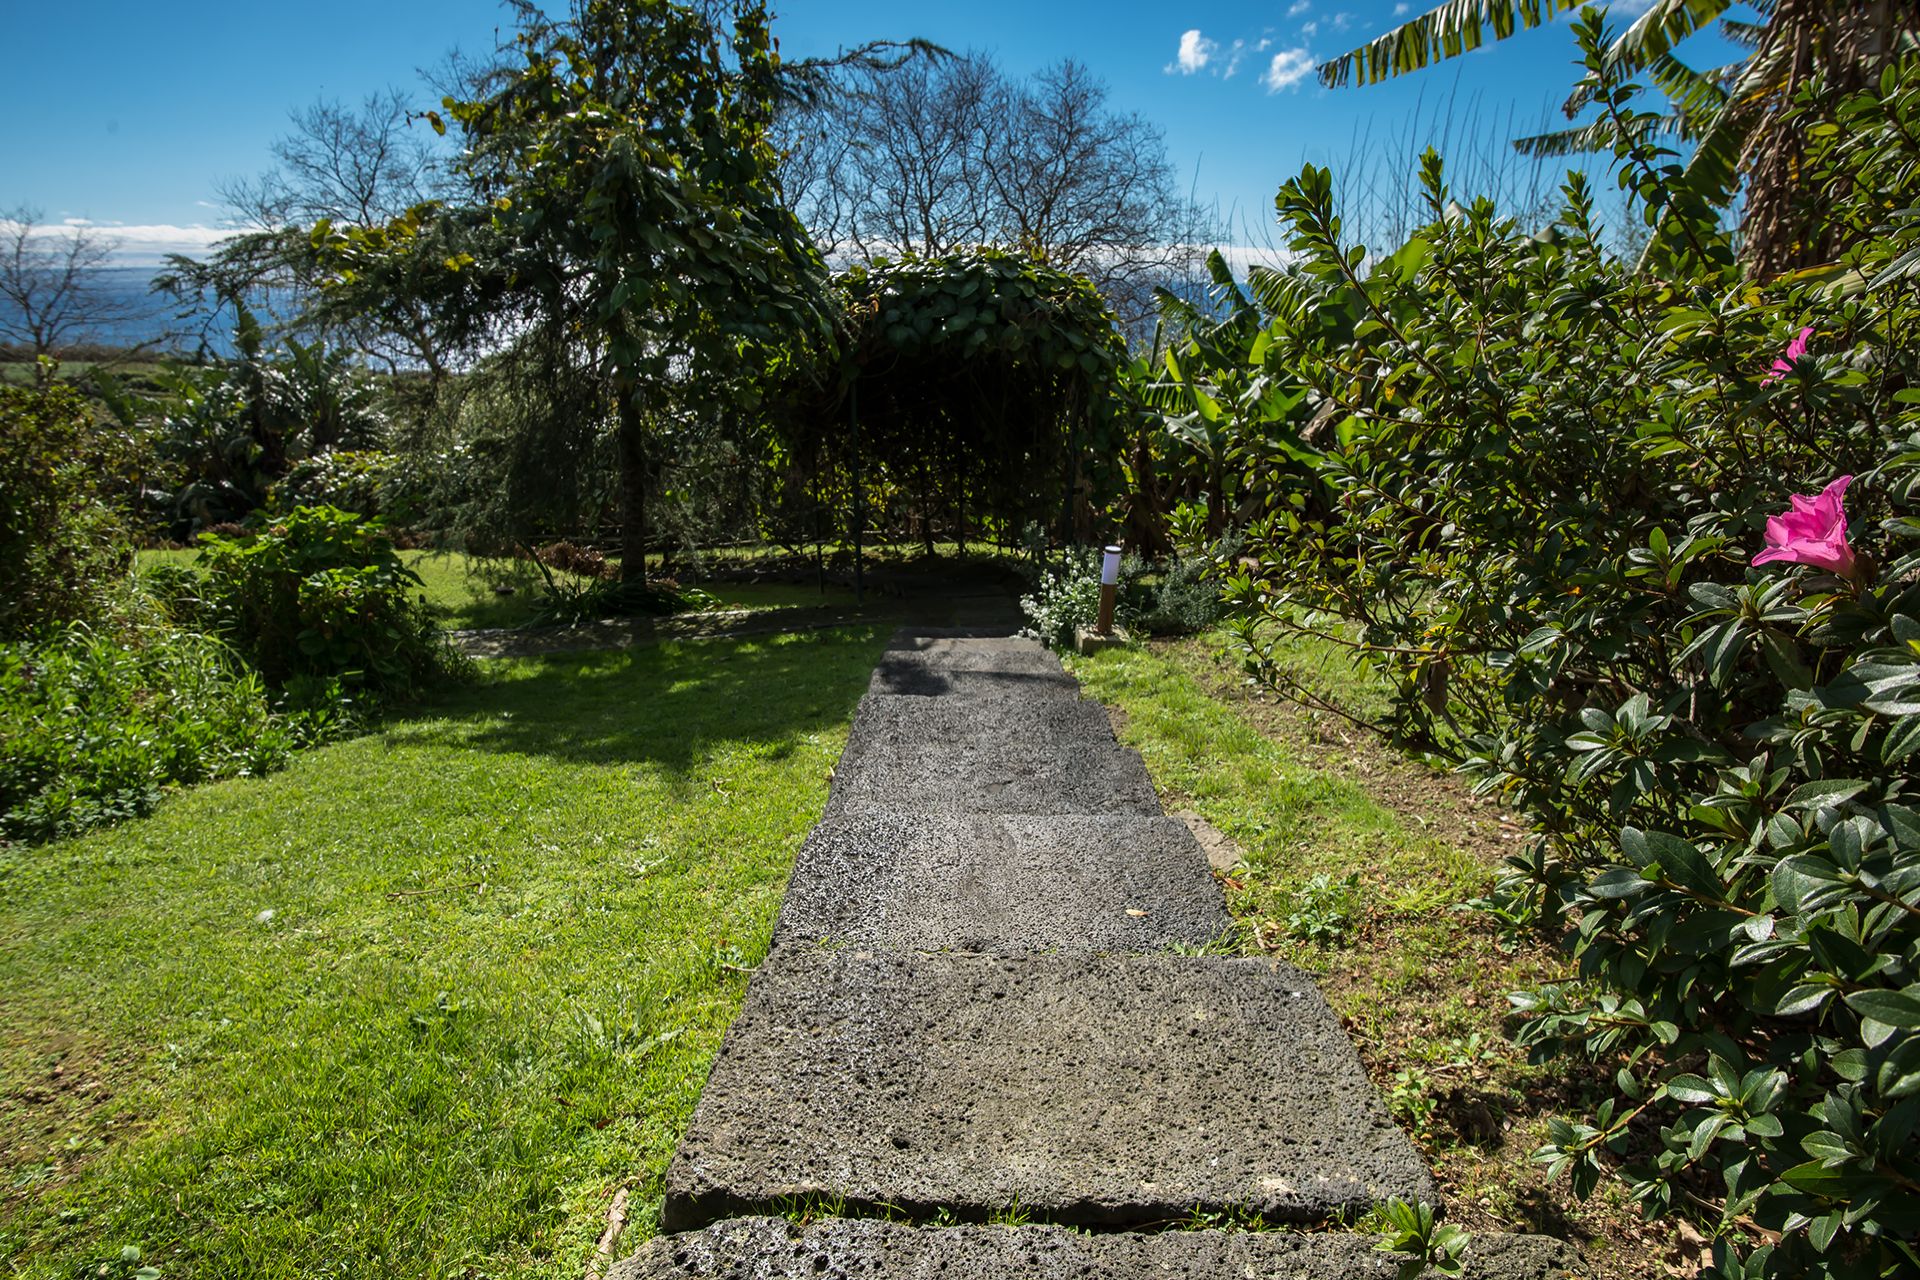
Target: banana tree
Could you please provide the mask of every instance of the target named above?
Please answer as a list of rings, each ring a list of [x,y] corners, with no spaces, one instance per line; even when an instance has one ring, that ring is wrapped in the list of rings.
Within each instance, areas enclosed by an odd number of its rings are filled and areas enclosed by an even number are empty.
[[[1885,67],[1920,43],[1920,0],[1750,0],[1757,22],[1728,16],[1733,0],[1656,0],[1609,45],[1607,72],[1613,82],[1643,74],[1666,95],[1670,110],[1656,118],[1634,117],[1635,127],[1662,131],[1694,145],[1685,178],[1697,197],[1725,209],[1744,183],[1743,251],[1754,270],[1767,275],[1831,260],[1842,246],[1833,243],[1833,230],[1818,217],[1819,202],[1804,199],[1801,135],[1786,124],[1786,113],[1801,92],[1813,86],[1831,104],[1875,81]],[[1481,48],[1489,33],[1498,41],[1553,21],[1580,0],[1450,0],[1321,66],[1321,79],[1330,86],[1378,83]],[[1617,121],[1602,120],[1516,142],[1528,154],[1563,155],[1612,149],[1620,131]],[[1674,54],[1679,43],[1717,23],[1722,36],[1745,52],[1719,68],[1694,68]],[[1591,90],[1582,88],[1565,105],[1571,119],[1591,102]]]
[[[1136,395],[1158,417],[1170,447],[1169,462],[1176,475],[1182,469],[1206,497],[1206,535],[1217,538],[1235,521],[1243,476],[1255,459],[1278,453],[1283,460],[1303,461],[1311,454],[1298,435],[1306,391],[1282,369],[1269,367],[1266,358],[1272,343],[1268,322],[1255,298],[1235,280],[1230,267],[1216,250],[1207,260],[1212,286],[1209,309],[1164,290],[1158,291],[1163,339],[1157,368],[1142,364],[1136,372]]]

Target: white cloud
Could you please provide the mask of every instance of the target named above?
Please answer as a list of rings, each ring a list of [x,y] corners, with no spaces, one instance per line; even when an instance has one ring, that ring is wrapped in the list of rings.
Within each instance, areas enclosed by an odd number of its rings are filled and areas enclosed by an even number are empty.
[[[30,233],[33,239],[66,239],[72,231],[83,228],[96,233],[98,238],[111,244],[113,251],[109,266],[161,266],[168,254],[203,255],[216,243],[235,234],[234,230],[197,224],[183,226],[167,224],[130,224],[65,216],[58,224],[48,223],[35,226]],[[10,234],[16,225],[0,218],[0,234]]]
[[[1287,17],[1291,18],[1300,16],[1312,9],[1311,0],[1293,0],[1286,13]]]
[[[1332,20],[1333,26],[1336,31],[1346,31],[1352,22],[1352,14],[1343,11],[1336,14]]]
[[[1318,34],[1320,24],[1316,21],[1304,24],[1301,30],[1302,38],[1311,39]]]
[[[1227,54],[1225,65],[1221,72],[1222,78],[1232,78],[1240,68],[1248,52],[1247,42],[1243,39],[1235,39]]]
[[[1204,259],[1207,252],[1218,251],[1232,268],[1237,279],[1245,282],[1251,267],[1256,265],[1279,269],[1301,259],[1302,255],[1293,251],[1275,246],[1230,244],[1214,246],[1193,246],[1197,257]]]
[[[1270,93],[1295,87],[1315,70],[1315,61],[1305,47],[1284,50],[1275,54],[1261,80]]]
[[[1184,75],[1190,75],[1205,68],[1219,47],[1217,42],[1205,37],[1199,29],[1191,29],[1181,34],[1176,61],[1167,65],[1164,70],[1168,73],[1178,72]]]
[[[1404,0],[1395,4],[1392,12],[1394,17],[1403,17],[1411,12],[1411,5]]]

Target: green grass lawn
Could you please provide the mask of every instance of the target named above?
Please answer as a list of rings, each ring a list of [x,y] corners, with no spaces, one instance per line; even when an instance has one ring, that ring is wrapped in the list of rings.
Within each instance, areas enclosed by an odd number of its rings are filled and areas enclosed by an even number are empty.
[[[10,1276],[132,1275],[132,1264],[95,1271],[131,1246],[164,1276],[582,1276],[616,1188],[633,1187],[636,1239],[657,1221],[659,1180],[768,935],[793,854],[824,803],[828,775],[884,634],[865,628],[490,664],[479,682],[367,735],[302,754],[281,774],[199,787],[169,798],[154,816],[77,840],[0,852],[0,1247]]]
[[[409,550],[400,553],[404,563],[420,576],[429,610],[441,625],[451,629],[513,627],[532,623],[545,583],[536,566],[523,559],[475,557],[456,552]],[[852,589],[830,584],[823,592],[818,585],[779,583],[689,582],[717,598],[717,608],[763,610],[822,606],[850,610],[856,606]],[[136,554],[142,568],[169,562],[192,567],[199,552],[192,548],[142,550]],[[554,576],[571,585],[581,585],[585,580],[558,573]]]

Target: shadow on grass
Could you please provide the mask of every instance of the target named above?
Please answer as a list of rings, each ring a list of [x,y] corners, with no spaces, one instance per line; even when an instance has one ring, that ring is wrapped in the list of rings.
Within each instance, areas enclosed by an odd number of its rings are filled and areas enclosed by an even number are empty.
[[[891,628],[860,626],[764,638],[657,644],[625,650],[550,655],[504,663],[473,686],[386,727],[395,742],[443,744],[590,764],[649,764],[682,774],[727,748],[744,746],[776,759],[807,734],[838,729],[849,723]]]

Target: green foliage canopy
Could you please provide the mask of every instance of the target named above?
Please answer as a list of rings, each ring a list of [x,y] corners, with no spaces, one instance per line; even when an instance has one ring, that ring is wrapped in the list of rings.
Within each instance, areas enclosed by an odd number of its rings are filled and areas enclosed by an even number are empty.
[[[1268,326],[1249,367],[1298,380],[1318,429],[1309,468],[1281,476],[1230,582],[1240,644],[1254,670],[1285,684],[1274,640],[1304,630],[1349,649],[1394,682],[1394,729],[1528,813],[1536,833],[1487,907],[1517,930],[1545,930],[1579,959],[1579,981],[1516,996],[1525,1040],[1541,1054],[1580,1053],[1606,1065],[1619,1091],[1583,1115],[1559,1120],[1537,1158],[1584,1192],[1617,1175],[1650,1210],[1694,1215],[1714,1236],[1720,1276],[1911,1276],[1920,1260],[1920,802],[1913,788],[1920,733],[1920,301],[1913,285],[1920,198],[1920,62],[1908,62],[1840,104],[1836,128],[1817,86],[1801,100],[1811,191],[1853,247],[1824,270],[1759,284],[1737,267],[1723,231],[1694,222],[1690,243],[1636,273],[1603,249],[1586,181],[1574,173],[1555,233],[1534,236],[1483,201],[1455,204],[1436,156],[1424,168],[1432,221],[1397,253],[1376,257],[1342,241],[1329,173],[1311,167],[1279,193],[1299,264],[1253,280]],[[1874,568],[1848,581],[1805,567],[1751,565],[1771,517],[1843,473],[1857,477],[1846,498],[1853,546]],[[1625,177],[1677,206],[1683,179],[1642,136],[1618,142]],[[1778,375],[1774,364],[1801,328],[1812,329],[1807,354]]]
[[[0,639],[21,637],[48,626],[96,616],[108,580],[126,567],[127,557],[121,519],[112,502],[111,485],[132,452],[124,438],[96,428],[85,400],[71,387],[55,383],[32,389],[0,385]]]
[[[1124,435],[1125,405],[1114,389],[1127,352],[1113,317],[1089,281],[1019,254],[984,248],[935,258],[909,257],[854,267],[834,280],[839,316],[837,342],[791,347],[773,362],[777,383],[766,399],[789,453],[814,470],[864,464],[873,483],[891,479],[926,505],[964,512],[1016,536],[1028,521],[1061,528],[1062,536],[1087,540],[1122,481],[1115,457]]]
[[[431,113],[433,127],[461,129],[464,202],[424,204],[382,227],[314,226],[311,242],[334,268],[333,289],[339,305],[377,308],[398,290],[427,301],[448,339],[478,353],[516,346],[547,354],[544,365],[554,385],[584,380],[599,388],[614,419],[623,509],[626,574],[634,576],[644,563],[651,429],[676,398],[719,394],[744,342],[796,330],[824,331],[816,292],[817,254],[778,194],[767,130],[777,97],[779,65],[763,5],[735,5],[731,34],[724,38],[703,7],[662,0],[582,0],[564,22],[523,5],[507,69],[484,95],[444,101],[447,114]],[[571,424],[549,422],[534,425],[564,438]]]

